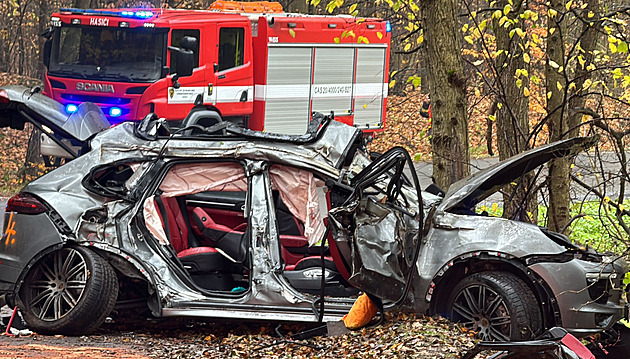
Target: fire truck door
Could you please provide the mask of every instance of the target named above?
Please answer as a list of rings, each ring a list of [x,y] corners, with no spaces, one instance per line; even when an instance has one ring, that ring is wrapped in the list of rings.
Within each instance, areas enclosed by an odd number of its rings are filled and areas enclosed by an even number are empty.
[[[171,46],[180,47],[180,41],[184,36],[188,36],[196,38],[197,42],[193,50],[194,56],[194,67],[192,76],[180,77],[178,80],[180,86],[176,88],[171,82],[167,90],[168,120],[180,120],[184,118],[195,104],[199,104],[205,102],[205,94],[206,84],[203,67],[200,67],[199,56],[199,47],[200,31],[197,29],[173,29],[171,35]],[[175,70],[177,57],[175,52],[170,52],[170,68]]]
[[[253,70],[251,58],[251,32],[245,23],[219,23],[217,29],[217,42],[216,60],[214,64],[215,80],[214,88],[216,105],[223,117],[248,115],[252,113],[253,107]]]

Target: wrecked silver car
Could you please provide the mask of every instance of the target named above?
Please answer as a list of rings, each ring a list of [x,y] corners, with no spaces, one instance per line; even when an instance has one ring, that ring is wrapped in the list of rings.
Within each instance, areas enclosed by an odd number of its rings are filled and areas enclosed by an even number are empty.
[[[298,137],[248,131],[216,120],[205,108],[190,114],[179,130],[168,130],[160,120],[150,115],[139,123],[125,123],[109,129],[99,109],[84,103],[71,116],[63,115],[64,108],[35,91],[16,86],[0,88],[0,126],[19,128],[29,121],[76,158],[29,184],[7,204],[0,248],[0,294],[5,294],[11,306],[17,306],[33,331],[81,335],[97,328],[115,307],[148,306],[154,316],[193,316],[323,322],[339,320],[349,310],[360,290],[382,299],[387,309],[403,303],[421,313],[438,313],[450,317],[491,340],[529,339],[556,325],[582,336],[608,328],[624,315],[620,287],[626,264],[576,247],[563,236],[526,223],[474,214],[474,205],[497,188],[554,157],[574,154],[589,142],[584,139],[574,139],[543,146],[500,163],[452,186],[448,193],[421,191],[409,155],[403,148],[393,148],[375,160],[369,159],[359,130],[331,120],[328,116],[315,115],[307,134]]]

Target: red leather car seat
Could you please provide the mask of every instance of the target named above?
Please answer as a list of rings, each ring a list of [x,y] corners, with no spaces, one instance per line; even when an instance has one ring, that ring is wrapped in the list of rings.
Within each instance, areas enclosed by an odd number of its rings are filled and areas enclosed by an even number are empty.
[[[217,271],[223,269],[224,260],[223,256],[218,252],[216,248],[199,245],[190,229],[186,216],[176,198],[155,196],[155,200],[158,208],[158,212],[168,238],[179,259],[187,270],[191,273],[199,273]]]

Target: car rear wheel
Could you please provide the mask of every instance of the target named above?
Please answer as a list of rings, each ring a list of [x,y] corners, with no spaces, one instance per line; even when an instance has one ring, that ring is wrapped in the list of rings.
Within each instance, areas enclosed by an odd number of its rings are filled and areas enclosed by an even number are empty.
[[[118,295],[118,280],[115,272],[107,261],[89,249],[72,245],[47,254],[30,269],[19,292],[19,298],[17,304],[30,329],[36,332],[74,335],[90,333],[99,327],[113,308]]]
[[[451,320],[458,322],[470,331],[478,332],[478,337],[485,341],[503,341],[531,339],[542,330],[541,314],[538,302],[531,290],[521,279],[511,273],[503,272],[481,272],[466,277],[456,285],[451,294],[448,303],[448,310]]]

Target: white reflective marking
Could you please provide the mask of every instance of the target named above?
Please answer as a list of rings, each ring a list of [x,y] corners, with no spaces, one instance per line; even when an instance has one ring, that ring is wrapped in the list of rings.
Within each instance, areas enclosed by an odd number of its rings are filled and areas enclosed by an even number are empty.
[[[361,84],[354,84],[354,97],[370,97],[379,96],[383,95],[383,86],[379,83],[365,83]]]
[[[171,87],[168,88],[168,92],[167,99],[169,104],[193,104],[199,95],[203,95],[203,104],[228,103],[240,102],[243,91],[247,91],[247,102],[253,101],[253,86],[214,86],[212,95],[208,96],[207,91],[208,87],[181,87],[178,89]]]
[[[214,89],[216,96],[216,103],[225,103],[240,102],[243,91],[247,91],[247,102],[253,101],[253,86],[215,86]]]
[[[302,99],[309,98],[309,85],[265,85],[255,84],[254,100],[259,101],[265,101],[271,99]],[[336,84],[320,84],[316,85],[312,85],[312,90],[313,98],[338,98],[347,97],[351,92],[352,88],[350,85]],[[371,98],[380,96],[387,97],[388,83],[366,83],[364,84],[354,84],[353,97]]]
[[[278,99],[289,98],[294,99],[298,98],[303,99],[308,99],[310,94],[310,85],[266,85],[265,94],[266,92],[266,99]]]

